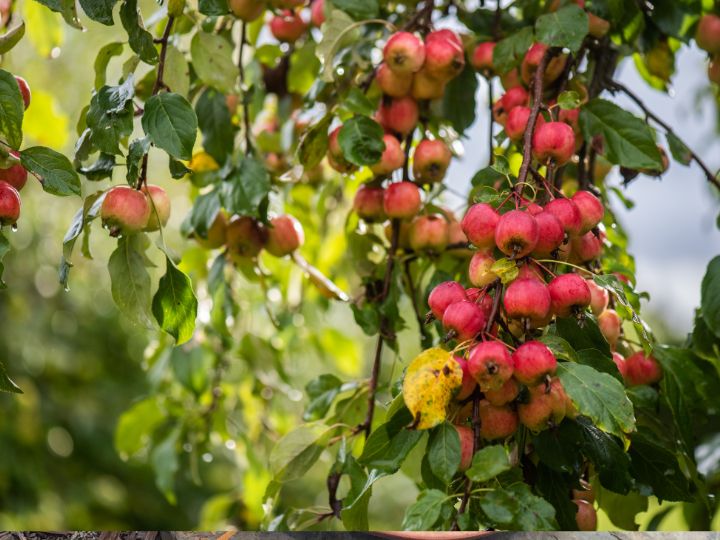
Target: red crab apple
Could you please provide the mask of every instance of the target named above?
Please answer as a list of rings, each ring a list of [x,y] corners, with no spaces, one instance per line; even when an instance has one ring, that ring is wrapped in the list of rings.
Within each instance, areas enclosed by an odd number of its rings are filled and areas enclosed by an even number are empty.
[[[494,42],[483,42],[477,44],[472,54],[471,62],[474,68],[478,71],[493,72],[493,54],[496,43]]]
[[[520,68],[522,78],[525,84],[529,85],[540,63],[548,48],[548,46],[542,43],[535,43],[530,48],[525,55]],[[553,83],[562,73],[564,69],[566,60],[565,55],[560,55],[552,58],[547,65],[543,77],[543,85],[546,86]]]
[[[653,356],[646,356],[643,351],[638,351],[625,360],[625,381],[629,386],[644,385],[648,385],[656,383],[660,381],[663,375],[661,366]]]
[[[412,131],[417,125],[419,118],[419,111],[417,103],[412,97],[403,97],[383,101],[377,113],[377,120],[383,127],[387,131],[398,133],[402,135],[406,135]]]
[[[561,109],[558,113],[558,120],[567,124],[572,128],[576,136],[576,141],[581,135],[579,120],[580,110],[576,108],[574,109]]]
[[[433,288],[428,298],[428,304],[432,313],[437,320],[442,320],[445,310],[452,304],[463,301],[468,299],[464,287],[459,283],[455,281],[447,281],[439,284]]]
[[[621,354],[617,352],[613,352],[612,355],[613,362],[614,362],[624,380],[627,380],[627,366],[624,358]]]
[[[228,2],[231,12],[238,18],[246,22],[252,22],[261,16],[264,12],[266,8],[265,2],[260,0],[229,0]]]
[[[319,27],[325,22],[325,11],[324,0],[314,0],[311,6],[311,22],[314,26]]]
[[[423,67],[432,75],[442,80],[450,80],[459,74],[462,70],[465,64],[465,58],[463,48],[461,42],[455,33],[446,29],[429,33],[425,40],[425,62]]]
[[[27,82],[23,77],[15,76],[16,81],[18,85],[23,101],[25,110],[30,106],[31,98],[31,91],[29,86]]]
[[[484,294],[483,290],[479,288],[474,287],[466,289],[467,299],[479,305],[483,310],[486,320],[489,318],[492,310],[493,299],[489,294]]]
[[[307,26],[298,12],[290,10],[283,10],[279,15],[275,15],[270,21],[269,26],[272,35],[279,41],[287,43],[293,43],[299,39],[306,32]]]
[[[278,257],[282,257],[290,254],[297,250],[304,242],[304,232],[302,227],[298,220],[292,216],[288,215],[282,215],[271,219],[270,225],[267,229],[265,248],[270,254]]]
[[[414,183],[406,181],[389,184],[384,193],[383,205],[385,213],[389,218],[397,218],[404,219],[414,217],[420,209],[422,203],[419,189]]]
[[[426,55],[425,45],[419,37],[412,33],[411,32],[397,32],[389,38],[384,48],[383,53],[384,60],[390,69],[399,74],[411,74],[420,70],[424,63]]]
[[[622,326],[622,320],[615,310],[607,309],[598,316],[598,325],[601,332],[608,342],[613,350],[614,349],[621,334]]]
[[[17,190],[7,182],[0,182],[0,226],[15,225],[19,217],[21,202],[19,194]]]
[[[379,87],[385,95],[392,97],[403,97],[408,95],[413,85],[413,78],[411,74],[397,73],[393,71],[383,62],[376,70],[376,80]]]
[[[353,208],[361,219],[370,222],[382,221],[386,218],[383,207],[384,189],[379,186],[371,186],[364,183],[358,190],[355,195],[353,203]]]
[[[512,408],[506,405],[502,406],[496,406],[492,405],[486,400],[481,400],[479,406],[479,415],[481,423],[480,433],[483,439],[492,441],[493,440],[505,439],[514,434],[518,427],[518,416]]]
[[[474,434],[472,429],[466,426],[458,426],[454,426],[458,433],[460,441],[461,455],[459,470],[460,472],[467,470],[472,464],[474,444]]]
[[[532,431],[537,432],[544,430],[552,424],[556,425],[560,423],[566,415],[566,405],[567,397],[558,378],[555,378],[548,384],[544,382],[530,388],[530,400],[526,403],[522,403],[518,405],[518,414],[520,422]]]
[[[476,287],[484,287],[495,281],[498,277],[491,269],[496,261],[491,251],[487,250],[482,250],[475,253],[470,260],[468,267],[468,276],[470,283]]]
[[[581,227],[579,232],[582,234],[589,232],[594,228],[602,221],[604,214],[604,207],[601,201],[594,195],[588,191],[580,190],[575,193],[571,198],[572,202],[575,203],[580,215]]]
[[[462,385],[454,398],[458,401],[462,401],[471,396],[477,385],[477,381],[473,377],[470,372],[468,366],[468,362],[465,358],[458,356],[454,356],[454,358],[462,368],[463,374]]]
[[[229,254],[232,259],[238,261],[257,256],[264,246],[266,239],[266,233],[253,218],[246,216],[241,217],[236,217],[231,220],[226,229],[226,246]]]
[[[519,87],[523,85],[519,72],[518,68],[514,68],[504,74],[500,75],[500,81],[502,86],[506,91],[512,88]]]
[[[572,200],[564,198],[556,198],[549,202],[544,207],[545,211],[555,215],[560,221],[565,232],[570,236],[574,236],[579,235],[582,227],[582,219],[578,208]]]
[[[484,341],[475,346],[470,352],[468,359],[468,369],[470,373],[477,382],[480,388],[484,392],[491,390],[499,390],[512,377],[513,371],[513,366],[512,359],[506,347],[503,343],[496,341]]]
[[[328,135],[328,161],[331,167],[337,171],[344,174],[351,172],[356,169],[355,165],[346,160],[339,142],[339,133],[343,126],[338,126]]]
[[[531,253],[537,244],[539,235],[537,222],[533,216],[526,212],[519,210],[511,210],[501,216],[499,221],[495,230],[495,242],[498,248],[504,253],[515,258],[521,258],[526,256]]]
[[[507,118],[505,122],[505,131],[508,136],[513,142],[518,143],[523,139],[531,112],[530,108],[522,104],[511,109],[507,115]],[[542,115],[538,115],[536,120],[535,129],[536,131],[539,126],[545,123],[545,121]]]
[[[481,249],[488,248],[493,248],[495,245],[495,231],[500,219],[498,212],[491,206],[485,203],[478,203],[471,206],[466,213],[461,223],[462,228],[469,241],[475,246]]]
[[[596,236],[593,232],[588,232],[580,236],[572,237],[570,244],[571,248],[570,257],[571,262],[580,263],[586,263],[596,259],[601,256],[603,249],[603,245],[601,239]]]
[[[695,38],[698,46],[702,49],[712,54],[720,53],[720,16],[712,14],[706,14],[701,17],[697,27]]]
[[[577,510],[575,519],[579,530],[582,531],[595,531],[597,527],[597,512],[590,501],[579,499],[574,499],[572,502],[577,506]]]
[[[542,271],[538,265],[534,263],[526,261],[525,264],[520,265],[518,269],[518,275],[516,280],[525,279],[532,279],[538,281],[544,285],[545,283]]]
[[[449,147],[441,140],[435,140],[425,139],[416,146],[413,158],[413,173],[415,181],[422,184],[427,184],[439,182],[444,178],[452,157]]]
[[[586,279],[586,282],[590,290],[591,296],[591,302],[590,306],[592,312],[595,316],[599,316],[607,307],[609,302],[609,293],[607,290],[596,283],[591,279]]]
[[[147,198],[144,193],[129,186],[117,186],[110,189],[106,194],[101,207],[100,215],[104,226],[108,227],[113,235],[124,233],[130,233],[142,231],[148,224],[151,208]]]
[[[476,304],[467,300],[463,300],[452,304],[448,306],[444,313],[442,322],[444,327],[448,330],[450,337],[455,337],[460,341],[464,341],[475,338],[484,328],[486,320],[484,312],[482,308]]]
[[[591,302],[591,297],[590,290],[585,280],[577,274],[573,273],[568,273],[556,277],[549,283],[548,288],[551,296],[553,312],[559,317],[569,317],[589,306]]]
[[[568,162],[571,158],[575,150],[575,135],[571,127],[567,124],[563,122],[547,122],[540,125],[535,129],[532,140],[532,146],[533,156],[539,161],[545,163],[551,159],[559,166]]]
[[[592,503],[595,501],[595,491],[591,483],[581,479],[579,482],[580,484],[580,489],[572,489],[572,495],[573,499],[582,500]]]
[[[169,219],[171,211],[171,201],[166,191],[161,186],[149,184],[142,188],[142,192],[147,196],[150,208],[150,216],[147,225],[144,230],[149,232],[156,231],[165,226]]]
[[[376,175],[381,176],[386,176],[403,166],[405,158],[404,153],[397,138],[393,135],[387,133],[383,138],[385,149],[382,154],[380,160],[376,163],[370,166],[371,171]]]
[[[554,355],[546,345],[538,341],[528,341],[518,347],[512,355],[514,366],[514,376],[519,382],[530,386],[538,384],[541,380],[550,375],[554,374],[557,368],[557,361]]]
[[[429,73],[425,68],[415,73],[412,79],[412,85],[410,95],[415,99],[421,101],[438,99],[444,96],[447,81],[438,78]]]
[[[529,96],[526,90],[521,86],[514,86],[507,90],[505,94],[493,105],[493,117],[495,121],[504,126],[506,123],[509,112],[516,107],[521,106],[528,106]]]
[[[524,318],[539,321],[546,319],[550,312],[551,302],[550,295],[547,288],[544,283],[537,279],[528,278],[514,280],[507,288],[503,300],[505,311],[508,317],[517,319]]]
[[[19,163],[15,163],[6,169],[0,169],[0,181],[6,182],[19,191],[23,188],[27,181],[28,173],[26,169]],[[19,160],[19,155],[15,152],[11,151],[11,155]]]
[[[207,231],[205,239],[195,233],[195,239],[200,245],[206,249],[215,249],[220,247],[225,244],[226,238],[226,230],[228,222],[226,213],[224,211],[220,211]]]
[[[445,217],[439,214],[417,216],[411,223],[408,240],[411,248],[415,251],[427,251],[435,253],[439,253],[443,251],[448,244],[448,223]]]
[[[545,211],[541,211],[534,216],[538,226],[538,241],[532,253],[535,257],[540,258],[550,257],[560,246],[564,240],[564,230],[561,222],[554,214]]]
[[[486,398],[489,403],[497,407],[508,404],[516,399],[520,392],[520,386],[515,378],[509,378],[500,389],[494,390],[488,390],[484,392]]]

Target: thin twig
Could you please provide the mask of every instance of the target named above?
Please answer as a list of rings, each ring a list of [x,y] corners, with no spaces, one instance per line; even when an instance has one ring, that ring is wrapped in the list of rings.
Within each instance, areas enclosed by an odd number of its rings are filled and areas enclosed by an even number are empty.
[[[494,129],[493,116],[493,94],[492,77],[488,76],[486,79],[488,85],[489,117],[489,122],[488,120],[489,128],[488,127],[489,135],[489,164],[490,166],[494,164],[494,157],[493,134]]]
[[[424,342],[428,339],[429,335],[425,325],[425,317],[421,313],[418,304],[417,291],[413,281],[411,267],[412,259],[406,259],[404,265],[404,272],[407,284],[408,294],[410,296],[411,302],[416,318],[422,338],[422,342]]]
[[[246,44],[247,22],[242,22],[241,27],[239,40],[238,70],[239,72],[240,86],[242,94],[243,115],[243,119],[245,135],[245,154],[250,156],[253,152],[253,147],[251,139],[251,127],[248,96],[245,84],[245,70],[243,60],[245,44]]]

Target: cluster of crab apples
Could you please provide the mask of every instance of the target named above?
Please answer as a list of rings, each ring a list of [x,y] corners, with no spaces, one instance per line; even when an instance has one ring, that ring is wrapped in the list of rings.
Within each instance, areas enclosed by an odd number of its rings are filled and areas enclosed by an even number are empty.
[[[302,7],[306,4],[306,0],[228,0],[228,5],[234,16],[243,21],[250,22],[257,20],[269,9],[273,9],[274,13],[268,22],[268,28],[275,39],[283,43],[293,43],[300,39],[308,31],[309,25],[307,20],[303,16]],[[313,0],[310,11],[310,23],[314,26],[320,27],[325,19],[325,13],[324,0]]]
[[[0,227],[5,226],[14,226],[19,219],[21,204],[20,192],[26,184],[28,173],[26,169],[19,163],[19,156],[15,151],[10,151],[8,161],[12,163],[6,168],[0,168]],[[15,76],[25,109],[29,107],[31,99],[31,92],[28,84],[23,78]]]
[[[709,54],[710,60],[708,67],[708,77],[711,82],[720,86],[720,16],[715,14],[706,14],[700,18],[696,31],[695,39],[698,46]]]

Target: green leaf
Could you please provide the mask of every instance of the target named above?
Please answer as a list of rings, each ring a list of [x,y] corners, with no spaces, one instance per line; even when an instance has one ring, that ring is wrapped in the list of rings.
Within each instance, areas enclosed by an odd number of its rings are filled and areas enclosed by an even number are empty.
[[[315,43],[309,39],[303,46],[293,52],[290,57],[290,66],[287,77],[288,90],[293,93],[304,95],[308,93],[317,79],[321,63],[317,57]]]
[[[472,464],[466,473],[467,477],[476,482],[486,482],[502,473],[511,469],[511,466],[507,452],[504,446],[500,445],[491,445],[484,448],[475,453],[473,457]]]
[[[546,334],[538,339],[549,348],[557,359],[575,362],[579,361],[577,353],[569,343],[565,339],[553,334]]]
[[[605,275],[596,275],[593,279],[597,284],[606,289],[615,297],[616,303],[615,307],[621,317],[625,319],[630,319],[639,338],[644,349],[649,352],[651,345],[651,340],[647,326],[641,319],[631,303],[628,299],[626,292],[626,287],[614,274],[607,274]]]
[[[534,38],[533,27],[527,26],[499,41],[493,51],[493,64],[497,72],[501,74],[506,73],[518,65],[532,44]]]
[[[611,359],[611,352],[607,341],[600,331],[595,319],[588,314],[584,319],[581,325],[576,318],[558,318],[556,321],[556,330],[558,335],[569,343],[570,346],[577,351],[585,349],[595,349],[605,356]]]
[[[22,38],[25,34],[25,22],[20,20],[20,23],[10,29],[0,37],[0,54],[5,54],[11,50]]]
[[[9,145],[15,150],[19,149],[23,139],[22,126],[24,111],[24,104],[17,81],[12,74],[4,70],[0,69],[0,133],[4,135]]]
[[[377,103],[369,98],[367,96],[360,88],[354,86],[349,89],[347,96],[342,100],[341,105],[343,108],[351,113],[367,116],[372,116],[377,109]]]
[[[90,224],[99,214],[105,196],[105,192],[98,192],[89,196],[84,200],[83,205],[76,213],[63,239],[63,254],[61,260],[59,276],[59,281],[66,290],[68,287],[69,272],[72,265],[70,261],[76,241],[80,234],[84,231],[88,234]]]
[[[94,63],[95,78],[94,87],[98,90],[106,84],[106,73],[108,64],[113,57],[122,55],[124,44],[120,42],[112,42],[102,47],[97,54]]]
[[[498,276],[503,284],[505,285],[511,282],[517,278],[519,274],[519,270],[515,261],[508,258],[502,258],[494,262],[490,269],[490,271]]]
[[[300,478],[310,469],[320,456],[323,450],[323,445],[327,442],[334,429],[319,423],[314,423],[300,426],[283,437],[273,449],[270,455],[270,470],[275,481],[284,482]]]
[[[445,493],[435,489],[420,492],[417,501],[407,508],[402,525],[402,529],[408,531],[426,531],[431,529],[440,516],[442,506],[447,498]]]
[[[352,163],[359,166],[375,164],[379,161],[385,149],[383,139],[384,133],[382,127],[375,121],[365,116],[358,115],[345,122],[339,132],[338,141],[345,158]]]
[[[379,16],[379,5],[378,0],[332,0],[332,5],[348,14],[354,19],[359,21],[376,18]]]
[[[600,508],[604,511],[615,526],[628,531],[636,531],[640,528],[636,520],[639,514],[647,511],[648,507],[648,497],[634,492],[629,493],[625,495],[618,494],[608,490],[601,489],[598,498]]]
[[[447,84],[443,97],[442,114],[445,119],[450,122],[454,129],[461,135],[475,122],[476,100],[476,96],[478,85],[478,77],[475,70],[469,61],[461,73]]]
[[[568,48],[572,52],[577,52],[580,48],[585,37],[588,33],[588,15],[582,8],[574,4],[570,4],[553,12],[542,15],[538,18],[535,24],[536,39],[549,46]]]
[[[635,429],[635,421],[632,404],[625,393],[622,383],[607,373],[601,373],[586,365],[565,362],[558,365],[558,375],[566,392],[580,413],[590,418],[597,427],[604,431],[624,438]]]
[[[136,185],[140,174],[141,164],[143,157],[148,153],[150,146],[150,138],[146,136],[141,138],[133,140],[130,144],[126,158],[126,168],[127,170],[126,179],[129,185]]]
[[[206,84],[226,94],[230,93],[234,90],[238,75],[238,71],[232,59],[232,44],[221,36],[206,32],[197,32],[192,40],[190,49],[192,58],[192,66],[199,79]]]
[[[318,165],[326,154],[328,145],[328,129],[332,120],[332,115],[328,114],[317,123],[305,131],[298,145],[296,156],[298,161],[307,169],[312,169]]]
[[[112,12],[117,0],[79,0],[81,6],[86,15],[91,19],[104,25],[111,26],[114,24]]]
[[[39,179],[44,190],[51,194],[59,196],[80,195],[81,191],[80,180],[71,163],[66,156],[46,147],[37,146],[22,150],[20,154],[22,166]]]
[[[656,442],[653,434],[644,428],[640,428],[637,434],[632,437],[632,443],[630,447],[631,469],[633,476],[641,486],[641,493],[643,492],[642,485],[650,489],[653,494],[661,500],[678,501],[693,501],[689,482],[681,470],[677,457],[671,450]]]
[[[577,507],[568,496],[568,492],[573,488],[572,481],[569,477],[554,470],[540,462],[537,467],[537,478],[535,487],[540,495],[553,505],[555,510],[556,516],[560,530],[566,531],[577,530],[576,515],[577,511]]]
[[[152,300],[152,311],[158,323],[163,330],[174,337],[176,341],[176,345],[180,345],[192,338],[194,332],[197,313],[198,302],[192,287],[192,283],[189,277],[178,268],[169,257],[166,257],[166,273],[160,280],[158,289]]]
[[[0,392],[12,393],[19,394],[23,394],[22,390],[20,389],[8,375],[6,371],[5,367],[0,360]],[[2,265],[0,262],[0,276],[1,278]]]
[[[488,187],[494,189],[493,187],[497,181],[505,178],[505,174],[499,173],[493,166],[489,166],[482,169],[475,174],[471,181],[472,187]]]
[[[134,96],[134,79],[131,74],[122,85],[114,86],[103,86],[92,98],[86,116],[86,122],[90,132],[89,136],[92,143],[100,151],[111,154],[121,154],[120,143],[131,134],[133,129],[134,111],[132,100]]]
[[[335,8],[331,12],[322,26],[322,38],[317,47],[317,54],[323,63],[323,67],[321,79],[326,82],[332,82],[334,79],[334,56],[339,47],[345,44],[353,41],[357,34],[357,30],[348,30],[354,23],[353,19],[343,11]]]
[[[310,401],[303,415],[303,421],[309,421],[318,420],[326,415],[336,397],[340,392],[342,385],[342,381],[332,374],[324,374],[306,384],[306,392]]]
[[[212,88],[207,88],[200,96],[195,105],[195,109],[202,136],[203,149],[219,163],[224,163],[228,155],[232,154],[235,131],[232,122],[231,115],[226,103],[225,95]]]
[[[551,530],[557,529],[557,523],[555,519],[555,510],[548,502],[541,498],[532,494],[528,485],[523,483],[518,483],[505,488],[498,488],[490,492],[483,493],[480,498],[480,506],[488,518],[496,525],[503,529],[532,531]]]
[[[248,158],[243,159],[238,168],[237,166],[222,184],[222,202],[227,211],[232,214],[247,215],[263,218],[261,204],[268,195],[271,188],[269,175],[263,164],[254,158]]]
[[[692,162],[692,151],[686,146],[682,140],[681,140],[671,132],[667,132],[666,137],[670,151],[674,159],[680,163],[687,166]]]
[[[557,103],[560,108],[564,110],[570,110],[578,108],[581,104],[581,101],[579,95],[576,91],[564,91],[558,96]]]
[[[120,10],[120,17],[122,25],[128,35],[130,47],[138,56],[142,60],[147,63],[152,65],[157,63],[159,59],[158,53],[153,40],[153,36],[144,27],[140,13],[137,4],[137,0],[124,0]]]
[[[209,192],[198,196],[195,200],[189,218],[189,223],[190,227],[188,232],[193,232],[203,238],[207,238],[207,232],[212,225],[221,209],[220,196],[218,190],[213,190]]]
[[[562,426],[569,426],[570,439],[579,442],[580,450],[594,465],[602,484],[612,490],[619,493],[627,493],[632,486],[632,479],[629,473],[630,462],[619,440],[602,431],[595,426],[586,418],[579,417],[575,422],[564,422]]]
[[[108,178],[112,178],[113,170],[115,166],[115,156],[111,154],[101,153],[95,163],[88,166],[79,167],[78,172],[86,177],[89,181],[99,181]]]
[[[357,460],[369,469],[376,469],[381,472],[392,474],[397,472],[407,456],[423,435],[422,431],[405,429],[412,421],[412,416],[403,404],[400,409],[391,416],[389,421],[375,428],[366,442],[361,457]]]
[[[229,11],[228,0],[199,0],[198,4],[200,13],[210,16],[218,16],[227,14]]]
[[[165,69],[163,75],[163,82],[170,91],[184,96],[189,94],[190,82],[190,66],[183,53],[175,46],[169,45],[166,51]]]
[[[181,431],[179,428],[176,428],[152,450],[151,460],[155,474],[156,485],[166,498],[172,505],[176,504],[176,497],[174,491],[175,480],[175,475],[179,469],[178,449],[177,446]]]
[[[459,434],[453,425],[446,422],[433,429],[429,441],[427,451],[429,463],[431,469],[434,475],[448,483],[452,480],[459,467],[461,459],[461,451]]]
[[[581,349],[577,354],[578,363],[589,366],[598,371],[609,374],[622,383],[623,379],[616,365],[612,359],[599,351],[595,349]]]
[[[150,316],[150,277],[146,269],[144,239],[142,235],[132,235],[119,238],[117,249],[111,254],[108,264],[111,281],[111,291],[113,299],[122,312],[135,323],[148,328],[152,327]]]
[[[177,347],[172,350],[170,357],[170,362],[174,378],[197,397],[198,397],[208,388],[213,367],[214,358],[202,347],[193,347],[189,348]]]
[[[198,120],[189,102],[184,97],[170,92],[153,95],[146,103],[142,119],[142,125],[145,132],[150,138],[154,145],[164,150],[171,156],[177,159],[189,160],[192,156],[192,152],[198,130]]]
[[[702,316],[708,328],[718,337],[720,337],[720,255],[710,261],[702,281],[701,288],[701,304],[700,308]]]
[[[152,397],[135,403],[120,416],[115,432],[114,441],[115,447],[121,459],[125,461],[136,456],[149,446],[152,440],[152,433],[166,420],[166,414],[160,407],[156,398]]]
[[[612,102],[599,98],[595,98],[582,107],[580,117],[580,125],[587,140],[591,140],[596,135],[602,135],[604,140],[604,150],[603,155],[611,162],[632,169],[638,169],[643,168],[657,170],[662,170],[661,157],[650,128],[645,121],[624,110]]]

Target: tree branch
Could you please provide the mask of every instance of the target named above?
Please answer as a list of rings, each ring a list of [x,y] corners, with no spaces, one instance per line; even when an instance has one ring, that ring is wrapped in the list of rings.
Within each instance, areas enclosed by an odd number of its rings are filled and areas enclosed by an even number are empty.
[[[243,62],[244,50],[246,42],[247,23],[243,22],[240,28],[238,66],[240,85],[242,94],[243,120],[245,135],[245,154],[250,156],[253,152],[253,147],[251,139],[251,127],[248,97],[245,85],[245,70]]]

